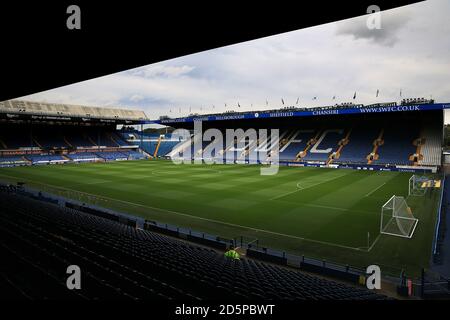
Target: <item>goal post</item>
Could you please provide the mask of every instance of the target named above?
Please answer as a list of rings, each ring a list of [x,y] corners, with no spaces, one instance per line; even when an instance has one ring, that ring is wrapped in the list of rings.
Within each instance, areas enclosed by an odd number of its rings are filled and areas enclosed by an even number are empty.
[[[409,196],[422,196],[426,194],[427,188],[423,186],[424,183],[431,180],[428,177],[424,176],[412,175],[409,180],[408,193]]]
[[[406,200],[401,196],[397,196],[393,195],[381,208],[381,212],[380,233],[389,235],[402,237],[407,238],[412,238],[418,222],[418,219],[414,217],[411,208],[407,204]]]

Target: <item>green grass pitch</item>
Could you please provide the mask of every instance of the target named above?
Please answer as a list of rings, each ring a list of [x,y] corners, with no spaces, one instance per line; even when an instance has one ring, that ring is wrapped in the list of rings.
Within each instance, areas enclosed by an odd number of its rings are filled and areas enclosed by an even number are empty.
[[[6,168],[0,169],[0,179],[25,182],[41,189],[157,221],[229,238],[259,239],[259,244],[295,254],[318,258],[364,268],[370,264],[378,264],[385,272],[396,273],[403,269],[410,275],[417,276],[421,268],[429,265],[433,235],[439,196],[439,191],[435,190],[422,197],[408,197],[407,202],[420,222],[412,239],[408,239],[379,234],[381,206],[394,194],[407,197],[409,173],[299,167],[281,167],[278,174],[271,176],[260,175],[260,167],[255,165],[202,165],[190,164],[176,165],[169,161],[149,160],[103,163]]]

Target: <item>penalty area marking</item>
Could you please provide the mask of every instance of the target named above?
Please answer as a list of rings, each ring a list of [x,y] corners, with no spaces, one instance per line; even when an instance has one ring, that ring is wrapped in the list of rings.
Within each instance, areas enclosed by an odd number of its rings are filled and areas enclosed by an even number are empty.
[[[370,252],[377,242],[381,236],[382,235],[380,232],[374,241],[367,250],[367,252]]]
[[[378,190],[386,184],[388,182],[385,182],[379,186],[364,196],[367,197],[369,196]]]
[[[297,189],[289,192],[278,195],[269,199],[270,200],[276,200],[283,197],[296,192],[314,187],[316,186],[342,177],[347,176],[347,174],[346,174],[338,176],[316,183],[309,186],[303,187],[300,186],[300,182],[302,181],[298,181],[296,185]]]

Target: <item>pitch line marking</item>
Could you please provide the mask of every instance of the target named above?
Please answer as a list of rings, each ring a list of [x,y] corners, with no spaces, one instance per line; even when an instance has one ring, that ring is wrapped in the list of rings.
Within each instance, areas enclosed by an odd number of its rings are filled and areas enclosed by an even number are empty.
[[[378,212],[373,211],[355,210],[351,208],[346,208],[329,206],[321,205],[310,203],[299,203],[291,201],[285,200],[278,200],[280,201],[288,203],[297,203],[299,206],[314,207],[329,209],[340,211],[354,212],[358,213],[369,214],[373,214],[375,215],[380,213]]]
[[[314,187],[321,184],[337,179],[348,175],[346,174],[345,174],[323,181],[319,182],[303,188],[304,187],[299,187],[299,185],[301,181],[297,182],[296,186],[297,188],[296,190],[290,191],[286,193],[270,198],[269,200],[276,200],[283,197],[296,192]]]
[[[178,170],[177,172],[174,168],[174,172],[171,172],[163,170],[153,170],[152,169],[151,174],[159,177],[166,175],[180,174]],[[199,174],[200,171],[202,173],[200,174],[205,174],[204,171],[211,172],[217,174],[221,174],[222,172],[221,170],[209,168],[204,168],[200,170],[194,170],[198,172],[192,172],[192,174]],[[160,173],[163,175],[158,175],[158,173]]]
[[[323,241],[310,239],[302,237],[280,233],[272,231],[250,227],[216,220],[192,215],[185,213],[169,210],[131,202],[123,200],[111,198],[106,196],[102,196],[84,192],[73,189],[63,187],[59,187],[52,185],[40,182],[34,181],[30,179],[26,178],[22,178],[23,180],[27,180],[35,183],[57,189],[61,189],[99,198],[120,202],[150,209],[163,212],[166,212],[178,215],[185,216],[196,219],[208,221],[212,222],[255,231],[256,232],[260,232],[277,235],[300,240],[310,242],[332,246],[351,250],[367,252],[367,250],[362,249]],[[18,179],[17,177],[4,174],[0,172],[0,175],[16,179]]]
[[[370,252],[377,242],[381,236],[381,233],[379,233],[375,240],[370,246],[367,250],[367,252]]]
[[[380,214],[374,211],[371,211],[355,210],[351,208],[345,208],[329,206],[313,204],[311,203],[305,204],[301,203],[300,206],[305,206],[322,208],[326,209],[330,209],[340,211],[347,211],[360,213],[369,214]]]
[[[367,197],[369,196],[378,190],[386,184],[388,182],[385,182],[379,186],[364,196]]]

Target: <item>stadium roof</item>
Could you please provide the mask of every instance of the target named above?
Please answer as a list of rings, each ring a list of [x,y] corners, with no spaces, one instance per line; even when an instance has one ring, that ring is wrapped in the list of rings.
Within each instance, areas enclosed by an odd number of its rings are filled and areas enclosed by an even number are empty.
[[[0,114],[27,116],[37,116],[42,118],[57,119],[64,119],[81,118],[87,120],[106,120],[139,122],[139,123],[148,119],[144,112],[139,110],[135,110],[114,108],[105,108],[89,106],[78,105],[58,104],[54,103],[34,102],[18,100],[8,100],[6,101],[0,102]]]

